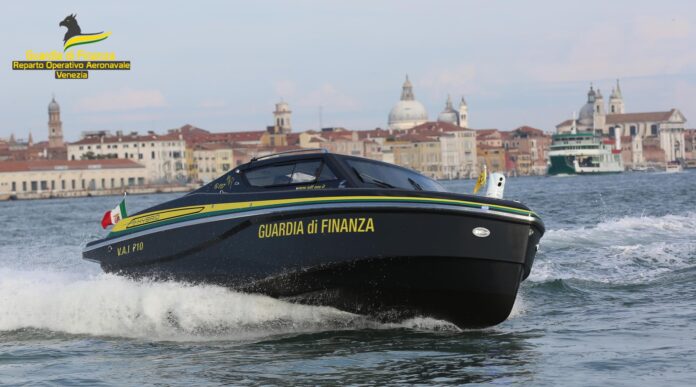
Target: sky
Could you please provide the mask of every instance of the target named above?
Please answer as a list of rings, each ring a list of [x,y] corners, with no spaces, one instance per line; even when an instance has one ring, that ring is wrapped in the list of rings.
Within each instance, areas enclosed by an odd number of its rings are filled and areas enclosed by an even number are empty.
[[[320,107],[323,127],[340,126],[357,130],[386,127],[389,110],[398,101],[405,74],[410,75],[416,98],[425,105],[432,121],[443,108],[448,94],[457,102],[463,94],[469,105],[469,127],[510,130],[525,124],[549,131],[583,105],[591,82],[607,97],[619,77],[627,112],[660,111],[677,108],[696,121],[696,2],[690,1],[407,1],[133,1],[110,1],[43,2],[39,8],[33,2],[11,2],[4,5],[0,44],[4,65],[0,67],[0,138],[25,138],[30,130],[36,142],[47,137],[47,106],[53,94],[61,107],[64,135],[68,141],[77,140],[83,130],[165,131],[188,123],[214,132],[260,130],[271,124],[274,104],[282,99],[291,104],[294,131],[319,128]],[[61,50],[65,28],[57,25],[66,15],[75,13],[83,32],[112,31],[108,40],[82,47],[90,51],[115,52],[117,59],[132,61],[132,71],[91,71],[89,80],[56,80],[50,71],[11,71],[11,60],[23,59],[27,50],[40,51]]]

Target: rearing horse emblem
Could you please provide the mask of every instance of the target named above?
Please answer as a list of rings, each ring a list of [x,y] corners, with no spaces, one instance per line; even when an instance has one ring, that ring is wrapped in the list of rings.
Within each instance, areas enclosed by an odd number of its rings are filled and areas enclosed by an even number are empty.
[[[76,19],[76,14],[66,16],[64,20],[58,24],[68,29],[64,37],[64,52],[74,46],[95,43],[104,40],[110,36],[111,32],[87,33],[83,34],[79,25]]]

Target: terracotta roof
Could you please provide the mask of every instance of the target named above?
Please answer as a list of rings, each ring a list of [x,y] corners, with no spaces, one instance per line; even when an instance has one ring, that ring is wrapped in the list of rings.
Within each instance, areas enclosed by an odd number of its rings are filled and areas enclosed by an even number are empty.
[[[606,117],[606,124],[629,123],[634,122],[657,121],[667,121],[672,115],[675,111],[675,108],[669,111],[657,112],[631,113],[619,114],[608,114]]]
[[[493,134],[501,132],[497,129],[478,129],[480,130],[476,130],[476,133],[477,137],[487,136]]]
[[[388,130],[377,128],[376,129],[370,130],[363,130],[357,131],[358,135],[359,138],[362,139],[370,137],[371,138],[384,138],[393,135],[395,135]]]
[[[230,143],[199,143],[195,145],[194,150],[210,150],[229,149],[233,149],[234,145]]]
[[[572,119],[568,119],[556,125],[557,128],[563,126],[570,126],[572,123]]]
[[[134,134],[136,135],[130,134],[120,136],[116,135],[104,136],[97,136],[97,135],[85,137],[75,142],[68,144],[71,145],[81,145],[98,144],[102,143],[106,144],[110,144],[122,142],[142,142],[165,141],[172,141],[181,140],[178,133],[170,133],[165,135],[151,134],[144,135]]]
[[[250,131],[234,132],[212,133],[208,136],[208,141],[232,141],[236,142],[247,141],[260,141],[261,137],[267,132],[262,130],[263,131]]]
[[[540,129],[535,128],[528,126],[524,125],[526,126],[521,126],[515,129],[514,132],[518,132],[531,135],[539,136],[544,135],[544,131]]]
[[[104,159],[102,160],[45,160],[23,161],[0,162],[0,172],[42,171],[57,170],[73,170],[96,169],[134,168],[145,168],[144,166],[128,159]]]
[[[429,131],[448,132],[461,131],[469,131],[473,129],[463,128],[450,123],[443,122],[437,121],[430,121],[416,126],[408,131],[414,132]]]
[[[398,142],[399,141],[420,142],[437,142],[438,140],[432,137],[424,135],[413,133],[414,134],[408,133],[410,134],[405,134],[397,137]]]

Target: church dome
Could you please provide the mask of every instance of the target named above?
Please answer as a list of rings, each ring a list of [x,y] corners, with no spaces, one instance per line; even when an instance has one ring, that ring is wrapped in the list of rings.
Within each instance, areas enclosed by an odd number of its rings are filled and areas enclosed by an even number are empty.
[[[449,123],[455,125],[459,125],[458,120],[458,112],[453,108],[450,96],[448,94],[448,97],[445,108],[438,116],[438,122],[444,122]]]
[[[597,94],[594,90],[592,84],[587,94],[587,102],[581,108],[578,115],[578,124],[585,126],[593,127],[594,123],[594,104],[597,98]],[[601,93],[600,96],[601,99]]]
[[[578,119],[578,123],[581,125],[593,126],[594,122],[594,105],[589,102],[582,106],[579,112]]]
[[[411,83],[407,76],[402,88],[401,100],[394,105],[389,114],[388,124],[390,129],[408,129],[426,122],[428,119],[427,111],[424,105],[415,99],[413,93]]]
[[[59,112],[60,108],[58,104],[55,100],[55,98],[52,98],[52,101],[49,103],[48,108],[49,112]]]

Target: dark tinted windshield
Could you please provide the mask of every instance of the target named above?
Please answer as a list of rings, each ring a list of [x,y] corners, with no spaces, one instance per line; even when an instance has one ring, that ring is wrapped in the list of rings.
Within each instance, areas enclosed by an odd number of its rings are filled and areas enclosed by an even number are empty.
[[[366,160],[352,159],[345,160],[349,166],[358,176],[362,182],[380,187],[389,188],[397,188],[411,190],[418,190],[443,192],[447,190],[438,183],[415,172],[406,169]]]
[[[308,160],[292,163],[263,166],[246,171],[245,176],[250,185],[254,187],[268,187],[298,184],[307,184],[334,180],[338,179],[328,166],[321,160]]]

